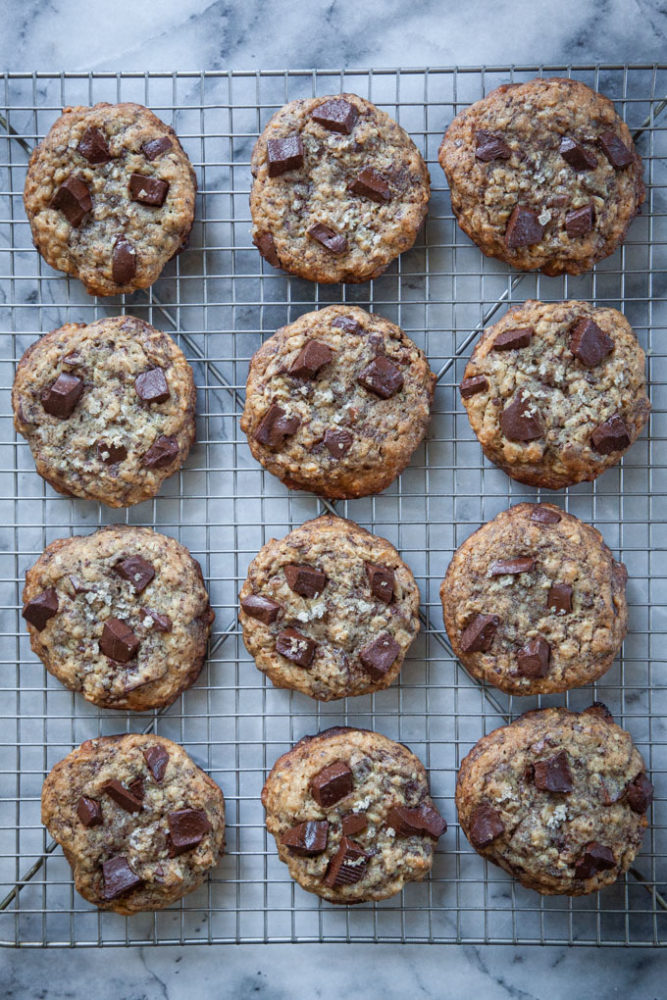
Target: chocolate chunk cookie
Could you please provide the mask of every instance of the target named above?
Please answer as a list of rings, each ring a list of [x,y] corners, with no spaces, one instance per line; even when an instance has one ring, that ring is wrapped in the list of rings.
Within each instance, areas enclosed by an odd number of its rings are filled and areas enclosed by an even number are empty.
[[[514,876],[521,884],[544,894],[584,895],[610,885],[629,868],[641,844],[653,791],[643,760],[629,733],[617,726],[603,705],[597,704],[580,714],[556,707],[532,711],[481,739],[462,762],[457,782],[456,801],[461,828],[476,851]]]
[[[447,130],[438,155],[450,187],[453,211],[461,228],[487,256],[497,257],[522,270],[540,269],[548,275],[582,273],[613,252],[623,242],[629,225],[645,198],[641,161],[628,128],[615,112],[613,102],[578,81],[564,78],[535,79],[526,83],[503,85],[459,114]]]
[[[24,192],[24,202],[35,246],[50,266],[80,278],[89,293],[104,296],[130,292],[150,286],[159,276],[166,263],[186,246],[194,217],[196,179],[189,160],[173,130],[142,105],[130,103],[112,104],[103,103],[90,107],[67,107],[31,156]]]
[[[263,257],[272,265],[316,282],[364,282],[379,276],[396,256],[412,247],[427,210],[431,186],[426,165],[408,134],[390,116],[356,94],[344,94],[290,102],[273,116],[257,141],[250,164],[254,178],[250,202],[253,225],[253,240]]]
[[[330,498],[356,498],[381,492],[403,471],[426,432],[436,379],[423,352],[393,323],[358,307],[338,305],[307,313],[269,338],[252,358],[247,381],[245,409],[241,422],[253,456],[290,488],[309,490]]]
[[[240,593],[240,618],[245,646],[275,686],[297,690],[323,701],[372,692],[389,686],[398,675],[405,656],[419,629],[419,592],[412,573],[388,541],[373,535],[353,522],[339,517],[323,516],[307,522],[280,540],[269,540],[250,565],[247,578]]]
[[[420,760],[406,747],[376,732],[351,728],[335,727],[313,736],[306,736],[276,761],[262,792],[268,831],[274,835],[281,860],[287,864],[291,876],[303,888],[331,902],[348,904],[384,899],[398,893],[406,882],[422,880],[431,869],[436,841],[447,829],[430,796],[427,774]]]
[[[71,323],[44,335],[26,351],[18,366],[12,393],[15,427],[28,441],[39,473],[60,493],[101,501],[112,507],[130,506],[156,495],[165,479],[182,467],[194,440],[196,393],[192,370],[180,349],[168,335],[132,316],[109,317],[88,325]]]
[[[618,463],[647,422],[651,406],[646,394],[645,356],[627,319],[615,309],[595,307],[584,301],[558,302],[526,301],[484,332],[475,348],[459,389],[472,426],[487,457],[513,478],[529,485],[558,489],[583,481],[593,480],[608,468]]]
[[[197,888],[218,862],[224,850],[225,814],[223,793],[213,780],[198,768],[182,747],[168,739],[153,735],[125,734],[88,740],[53,767],[44,784],[42,794],[42,822],[62,848],[71,866],[77,891],[96,907],[127,915],[166,907]]]
[[[75,536],[53,541],[26,574],[23,612],[33,649],[49,671],[71,690],[78,691],[89,701],[106,708],[143,710],[167,706],[198,678],[204,659],[213,615],[199,564],[180,543],[148,528],[118,525],[106,527],[88,536]]]
[[[472,534],[455,552],[440,590],[445,624],[455,654],[474,676],[508,693],[522,695],[565,691],[594,681],[609,669],[627,631],[626,566],[615,560],[596,529],[552,505],[522,503],[503,512]]]

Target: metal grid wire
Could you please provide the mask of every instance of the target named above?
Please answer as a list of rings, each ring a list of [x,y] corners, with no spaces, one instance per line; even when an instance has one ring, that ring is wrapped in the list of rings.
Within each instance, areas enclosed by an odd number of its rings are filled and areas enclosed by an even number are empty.
[[[667,488],[667,309],[665,302],[667,151],[667,67],[621,66],[137,74],[11,74],[4,76],[4,131],[0,138],[0,311],[4,331],[1,356],[0,517],[7,526],[0,553],[0,607],[6,622],[0,669],[0,940],[23,946],[310,941],[459,942],[655,945],[667,942],[666,849],[667,690],[664,681],[667,617],[664,498]],[[483,459],[455,390],[473,343],[485,324],[525,298],[580,298],[623,309],[647,352],[653,410],[650,427],[620,465],[597,480],[557,494],[556,503],[597,526],[629,571],[630,632],[620,658],[595,686],[536,700],[509,698],[470,679],[450,653],[437,590],[454,549],[478,526],[520,499],[555,499],[517,484]],[[519,273],[485,257],[455,226],[436,148],[454,114],[501,83],[538,75],[573,75],[613,98],[636,137],[644,162],[649,197],[623,248],[586,276],[555,278]],[[630,730],[646,758],[658,792],[650,828],[631,874],[600,894],[578,899],[539,897],[475,855],[457,826],[453,795],[459,762],[480,736],[531,707],[558,703],[582,709],[596,697]],[[330,504],[305,493],[291,493],[253,460],[238,427],[249,357],[268,335],[308,310],[339,301],[363,305],[398,323],[426,352],[439,377],[430,434],[399,481],[378,497]],[[51,540],[114,522],[151,525],[180,539],[202,563],[217,617],[208,663],[197,683],[166,711],[132,714],[98,710],[62,687],[32,654],[20,614],[23,573]],[[182,472],[168,480],[158,498],[122,512],[54,494],[38,477],[27,445],[12,430],[10,392],[16,362],[37,334],[70,321],[89,321],[127,310],[172,333],[193,365],[198,387],[198,442]],[[250,152],[269,115],[289,99],[344,91],[356,92],[384,108],[408,130],[429,163],[434,188],[428,219],[416,245],[377,280],[361,286],[321,286],[287,276],[263,263],[250,241]],[[65,106],[103,101],[142,102],[175,127],[197,171],[200,190],[190,249],[170,264],[152,289],[121,299],[90,299],[77,281],[51,271],[33,248],[21,198],[29,153]],[[264,542],[329,509],[391,539],[415,573],[422,595],[422,631],[403,668],[400,682],[377,694],[324,704],[269,685],[243,648],[236,617],[237,595],[249,562]],[[156,731],[181,743],[224,789],[229,824],[227,853],[208,883],[169,910],[127,918],[97,911],[74,892],[68,865],[40,824],[40,790],[49,768],[85,738],[123,731]],[[338,723],[367,727],[409,744],[430,769],[432,792],[451,828],[439,843],[431,878],[380,904],[334,908],[294,885],[265,830],[259,792],[273,761],[300,737]]]

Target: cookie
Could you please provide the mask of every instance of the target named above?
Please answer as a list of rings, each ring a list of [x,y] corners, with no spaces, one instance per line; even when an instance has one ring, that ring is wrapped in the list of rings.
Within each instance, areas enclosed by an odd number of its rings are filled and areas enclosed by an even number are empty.
[[[629,868],[641,844],[653,791],[642,758],[629,733],[617,726],[604,706],[598,703],[580,714],[560,707],[533,711],[483,737],[463,760],[457,780],[456,801],[461,828],[476,851],[514,876],[523,885],[544,894],[584,895],[610,885]]]
[[[161,909],[196,889],[219,861],[224,849],[225,811],[222,790],[193,761],[181,746],[167,739],[150,734],[129,734],[89,739],[52,768],[42,789],[42,821],[53,838],[60,844],[71,867],[77,892],[98,908],[124,914]]]
[[[194,218],[196,179],[191,165],[174,131],[146,108],[134,103],[100,104],[90,107],[67,107],[31,156],[24,191],[24,202],[35,247],[50,266],[80,279],[90,294],[105,296],[126,293],[150,286],[159,276],[167,262],[186,246]]]
[[[525,83],[501,86],[460,113],[446,131],[438,157],[449,184],[453,211],[460,227],[487,256],[496,257],[522,270],[538,269],[549,275],[584,273],[622,244],[629,226],[645,198],[641,161],[627,126],[615,112],[613,102],[576,80],[559,78],[535,79]]]
[[[411,248],[426,214],[431,184],[426,166],[411,138],[390,116],[359,96],[347,93],[290,102],[274,114],[257,141],[250,162],[254,179],[250,199],[254,243],[268,263],[304,278],[322,283],[367,281],[379,276],[396,256]]]
[[[436,380],[422,351],[393,323],[358,307],[338,305],[305,314],[295,322],[278,330],[252,357],[247,381],[245,407],[241,422],[253,456],[290,488],[309,490],[330,498],[354,498],[380,493],[403,471],[426,432]]]
[[[513,478],[528,485],[557,489],[592,479],[619,462],[647,422],[651,407],[646,393],[645,356],[630,325],[622,314],[613,308],[598,308],[582,301],[547,302],[529,301],[509,312],[483,333],[465,370],[460,392],[472,426],[487,457]]]
[[[240,594],[240,617],[244,642],[259,670],[266,674],[275,686],[295,689],[323,701],[370,693],[387,687],[397,678],[405,656],[419,630],[419,591],[412,573],[388,540],[373,535],[350,520],[326,515],[307,522],[280,540],[270,539],[249,566],[248,575]]]
[[[87,700],[104,708],[143,710],[167,706],[197,679],[204,661],[211,624],[215,620],[198,562],[175,540],[147,528],[116,524],[101,529],[90,535],[65,538],[52,542],[26,574],[22,614],[28,627],[32,649],[55,677],[71,690],[81,692]]]
[[[445,625],[455,654],[472,675],[511,694],[524,695],[565,691],[597,680],[609,669],[626,633],[628,613],[625,593],[627,573],[624,565],[614,559],[598,530],[552,505],[521,503],[502,513],[473,533],[455,552],[440,589]]]
[[[196,392],[192,371],[181,350],[168,335],[129,315],[102,319],[91,324],[69,324],[45,334],[26,351],[17,368],[12,395],[15,429],[27,439],[39,474],[61,493],[102,502],[112,507],[126,507],[156,496],[164,480],[182,467],[195,437]]]
[[[407,747],[373,731],[336,726],[314,736],[306,736],[275,762],[262,792],[268,831],[275,837],[280,859],[288,865],[290,875],[301,887],[333,903],[349,904],[385,899],[399,892],[406,882],[422,880],[431,870],[435,845],[447,826],[431,800],[425,767]]]

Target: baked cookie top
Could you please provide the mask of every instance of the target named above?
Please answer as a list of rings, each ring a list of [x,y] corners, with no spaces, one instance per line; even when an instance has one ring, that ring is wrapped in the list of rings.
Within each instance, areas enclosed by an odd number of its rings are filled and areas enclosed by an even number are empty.
[[[447,826],[430,798],[427,774],[421,762],[407,747],[375,732],[337,726],[313,736],[306,736],[275,762],[262,792],[268,831],[274,835],[280,859],[288,865],[290,875],[305,889],[331,902],[348,904],[384,899],[400,891],[406,882],[422,880],[431,870],[436,842]]]
[[[475,677],[508,693],[522,695],[561,691],[593,682],[609,669],[627,631],[626,568],[613,557],[598,530],[552,505],[521,503],[502,513],[473,533],[455,552],[440,589],[445,625],[455,654]]]
[[[583,895],[615,882],[630,866],[640,846],[653,791],[643,761],[629,733],[617,726],[604,706],[597,703],[581,714],[557,707],[533,711],[483,737],[462,761],[457,783],[456,800],[460,824],[471,844],[480,854],[506,870],[526,886],[544,894]]]
[[[142,105],[101,103],[91,107],[67,107],[31,156],[24,191],[24,202],[36,248],[51,267],[79,277],[89,293],[102,296],[126,293],[152,285],[169,259],[185,248],[194,218],[196,179],[192,166],[174,131]]]
[[[240,423],[254,457],[289,487],[304,489],[332,498],[355,498],[381,492],[403,471],[427,430],[436,379],[424,354],[396,324],[355,306],[336,305],[302,315],[298,320],[278,330],[252,357],[247,380],[245,409]]]
[[[431,183],[423,158],[406,132],[387,114],[355,94],[344,94],[292,101],[275,113],[258,139],[252,155],[251,168],[254,179],[250,200],[254,242],[269,264],[316,282],[363,282],[379,276],[396,256],[412,247],[427,210]]]
[[[650,403],[646,394],[645,356],[627,319],[615,309],[596,307],[583,301],[543,302],[530,300],[506,313],[501,320],[486,330],[475,347],[459,389],[472,426],[487,457],[515,479],[529,485],[558,489],[586,480],[592,480],[617,463],[638,436],[649,418]]]
[[[614,109],[613,102],[576,80],[560,78],[534,79],[525,83],[503,85],[461,112],[448,127],[439,151],[439,161],[449,182],[453,211],[461,227],[486,255],[499,258],[523,270],[539,269],[548,274],[581,274],[612,253],[624,239],[628,227],[645,198],[641,159],[636,151],[630,131]]]
[[[211,625],[214,618],[199,564],[180,543],[149,528],[121,525],[105,527],[88,536],[74,536],[53,541],[26,574],[23,615],[28,627],[32,649],[52,674],[69,689],[81,692],[87,700],[106,708],[142,710],[167,706],[198,678],[204,659]]]
[[[136,317],[122,316],[102,319],[91,324],[69,324],[45,334],[26,351],[17,368],[12,394],[15,428],[28,440],[39,474],[61,493],[100,501],[112,507],[130,506],[157,495],[163,481],[182,466],[194,441],[196,392],[192,370],[179,347],[169,336]]]
[[[323,701],[354,695],[366,694],[389,686],[397,678],[405,656],[419,629],[419,592],[413,575],[389,541],[373,535],[353,522],[339,517],[325,516],[306,522],[281,540],[269,540],[249,566],[248,575],[240,594],[240,614],[244,643],[258,666],[277,687],[292,688]]]
[[[126,734],[89,739],[52,768],[42,789],[42,822],[62,848],[72,869],[76,890],[97,908],[128,914],[159,909],[183,897],[200,885],[208,871],[217,865],[224,848],[225,816],[223,795],[218,785],[199,768],[180,745],[155,735]]]

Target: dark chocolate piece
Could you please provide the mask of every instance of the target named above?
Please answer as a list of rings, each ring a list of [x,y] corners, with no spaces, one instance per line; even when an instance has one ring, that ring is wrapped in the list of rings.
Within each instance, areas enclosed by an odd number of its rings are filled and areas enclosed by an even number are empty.
[[[70,175],[56,191],[51,202],[51,207],[61,211],[72,226],[78,228],[86,215],[92,208],[92,201],[89,189],[82,179],[74,175]]]
[[[126,857],[119,855],[105,861],[102,866],[104,887],[103,896],[106,901],[112,900],[134,889],[143,884],[143,880],[134,873],[130,867]]]
[[[567,235],[572,239],[584,236],[592,230],[594,218],[593,211],[593,207],[590,202],[589,204],[567,212],[565,218],[565,224]]]
[[[469,838],[475,848],[483,848],[489,845],[505,831],[505,826],[498,811],[486,803],[482,803],[475,809],[470,822]]]
[[[573,789],[573,782],[567,754],[564,750],[548,759],[534,762],[534,784],[537,789],[557,793],[570,793]]]
[[[569,341],[569,348],[573,355],[586,367],[591,368],[597,365],[614,350],[614,342],[591,318],[582,318],[572,328]]]
[[[330,454],[335,458],[341,458],[348,452],[352,445],[353,441],[353,435],[349,430],[342,428],[328,428],[325,432],[323,442]]]
[[[325,820],[307,821],[298,824],[285,832],[279,840],[282,845],[289,847],[293,854],[306,857],[315,856],[326,851],[329,823]]]
[[[360,651],[359,658],[362,665],[374,680],[382,680],[394,664],[401,650],[399,645],[389,633],[384,632]]]
[[[171,851],[174,855],[179,855],[196,847],[211,829],[211,825],[209,821],[205,810],[199,809],[185,808],[168,813],[167,818],[170,833],[169,835]]]
[[[300,422],[299,416],[287,417],[285,411],[278,405],[274,403],[269,408],[262,418],[254,434],[254,439],[259,443],[267,447],[276,448],[282,446],[286,438],[292,436],[298,429]]]
[[[44,409],[50,415],[63,419],[69,418],[74,410],[83,392],[84,387],[82,378],[66,373],[61,373],[48,389],[44,390],[41,395],[41,402]]]
[[[487,652],[492,644],[501,619],[496,615],[478,614],[467,626],[460,636],[459,643],[462,652]]]
[[[344,836],[352,837],[357,834],[362,832],[368,827],[368,821],[366,812],[360,813],[350,813],[342,818],[342,832]]]
[[[594,449],[601,454],[605,455],[626,449],[631,443],[630,435],[625,424],[618,414],[614,415],[594,429],[591,435],[591,441]]]
[[[155,570],[152,564],[139,555],[135,556],[129,556],[115,564],[114,571],[125,580],[131,583],[136,593],[141,593],[153,579],[155,575]]]
[[[361,371],[357,378],[358,382],[365,388],[383,399],[389,399],[402,389],[404,382],[404,377],[401,371],[390,359],[383,355],[378,355]]]
[[[486,377],[482,375],[468,377],[463,379],[460,385],[460,393],[463,398],[468,398],[485,390],[488,388],[488,381]]]
[[[147,765],[154,779],[157,783],[161,783],[164,777],[169,757],[168,751],[162,745],[151,745],[142,751],[144,757]]]
[[[331,888],[342,885],[349,885],[358,882],[365,874],[367,861],[367,857],[363,849],[348,837],[344,836],[341,841],[338,851],[331,861],[324,880],[325,884]]]
[[[377,598],[387,604],[391,603],[394,595],[395,575],[393,570],[389,567],[385,565],[366,562],[365,566],[372,594]]]
[[[490,576],[509,575],[518,575],[524,573],[530,572],[534,569],[536,562],[536,558],[529,556],[517,557],[504,560],[496,560],[490,564]]]
[[[303,145],[300,135],[294,134],[282,138],[267,140],[268,170],[269,176],[274,177],[295,169],[302,167],[304,160],[304,152]]]
[[[372,167],[366,166],[360,172],[350,186],[350,190],[355,194],[361,197],[365,197],[378,203],[382,203],[390,200],[392,196],[390,187],[386,179],[379,171]]]
[[[352,316],[339,315],[332,321],[331,325],[340,329],[342,329],[346,332],[355,335],[362,335],[364,332],[363,328]]]
[[[335,804],[351,792],[354,784],[353,773],[348,764],[341,760],[337,760],[318,772],[310,779],[309,788],[314,799],[322,808],[327,808]]]
[[[504,409],[500,416],[500,426],[503,433],[508,440],[520,442],[528,442],[542,437],[543,433],[541,421],[534,401],[519,392]]]
[[[163,632],[171,632],[173,627],[172,621],[169,615],[155,611],[155,610],[145,607],[141,607],[140,609],[142,616],[151,618],[157,630]]]
[[[509,218],[505,233],[505,242],[508,248],[513,249],[537,244],[542,240],[544,233],[544,227],[539,221],[537,212],[525,206],[516,205]]]
[[[276,639],[276,651],[281,655],[300,666],[307,669],[311,666],[318,644],[294,628],[288,627],[279,633]]]
[[[152,403],[150,402],[160,403],[166,401],[170,395],[170,390],[163,369],[159,367],[155,367],[139,374],[135,380],[135,389],[140,399],[144,402]]]
[[[106,137],[102,131],[98,128],[93,126],[86,129],[81,138],[78,145],[78,152],[86,158],[92,165],[104,164],[112,159],[110,154]]]
[[[115,283],[119,285],[129,284],[136,274],[137,264],[137,259],[136,250],[131,242],[121,235],[116,239],[112,254],[112,278]]]
[[[328,581],[325,573],[312,566],[301,564],[289,564],[284,567],[285,577],[291,590],[301,596],[308,598],[317,597],[325,588]]]
[[[177,439],[173,437],[160,435],[150,448],[144,455],[142,459],[142,465],[149,468],[162,467],[171,463],[179,454],[179,447]]]
[[[104,464],[114,464],[123,461],[127,456],[127,448],[123,445],[117,445],[100,440],[96,444],[97,456]]]
[[[350,135],[358,117],[358,109],[343,98],[335,98],[322,103],[311,112],[311,117],[328,130]]]
[[[534,333],[533,329],[529,327],[508,329],[502,332],[495,338],[492,348],[495,351],[502,351],[520,349],[528,346]]]
[[[99,642],[100,652],[117,662],[126,663],[133,659],[137,654],[140,644],[139,640],[128,625],[120,619],[112,618],[105,621],[101,638]]]
[[[245,613],[267,625],[273,623],[278,617],[282,610],[281,605],[275,601],[269,598],[260,595],[250,594],[241,600],[241,606]]]
[[[169,183],[158,178],[150,177],[136,173],[130,175],[129,185],[130,199],[136,202],[153,207],[162,207],[169,189]]]
[[[165,135],[146,142],[141,147],[141,151],[147,160],[151,162],[172,148],[173,144],[171,139]]]
[[[572,609],[572,597],[573,589],[571,585],[564,583],[554,583],[549,590],[547,600],[547,608],[558,613],[570,613]]]
[[[578,172],[595,169],[597,165],[597,158],[591,151],[587,149],[574,139],[570,137],[563,137],[560,144],[559,151],[561,155],[572,168]]]
[[[626,167],[632,164],[634,159],[632,152],[618,136],[613,131],[609,130],[602,133],[598,138],[598,142],[604,154],[614,168],[618,169]]]
[[[580,879],[587,879],[602,871],[614,868],[616,864],[613,853],[610,848],[597,842],[593,841],[586,846],[583,853],[576,862],[574,868],[576,877]]]
[[[561,522],[561,514],[543,505],[536,505],[531,513],[530,518],[532,521],[544,524],[553,524]]]
[[[134,790],[126,787],[118,779],[113,779],[106,782],[102,789],[107,795],[111,798],[125,811],[131,813],[136,813],[142,810],[142,796],[136,794]]]
[[[540,678],[546,676],[548,672],[551,652],[549,642],[540,637],[531,640],[517,652],[517,670],[520,676],[531,678]]]
[[[23,607],[22,616],[28,623],[32,625],[40,632],[44,629],[49,620],[57,614],[59,607],[57,592],[54,588],[48,588],[33,598]]]
[[[271,233],[267,232],[262,232],[255,237],[254,242],[263,258],[267,260],[273,267],[280,267],[280,262],[275,245],[274,239]]]
[[[499,159],[506,160],[510,158],[511,154],[510,148],[501,136],[489,130],[480,129],[475,132],[475,141],[476,145],[475,154],[475,158],[483,162],[488,162]]]
[[[645,772],[640,772],[633,781],[628,784],[626,794],[626,798],[629,806],[635,813],[642,814],[647,811],[653,800],[654,787]]]
[[[333,253],[338,254],[344,253],[348,249],[347,238],[342,234],[340,234],[328,226],[322,223],[316,223],[308,229],[308,235]]]
[[[327,345],[316,340],[311,340],[305,345],[289,368],[289,374],[306,379],[312,379],[319,371],[323,367],[330,362],[334,355],[332,349]]]
[[[97,801],[86,796],[79,797],[77,808],[77,815],[82,824],[87,828],[93,827],[102,824],[103,819],[100,805]]]
[[[605,704],[599,701],[593,703],[588,708],[584,709],[582,714],[590,714],[609,722],[614,722],[613,715]]]
[[[416,808],[410,808],[403,806],[393,806],[389,811],[387,818],[387,825],[395,830],[397,837],[406,837],[414,834],[421,835],[425,834],[437,839],[447,830],[447,823],[435,808],[424,803]]]

